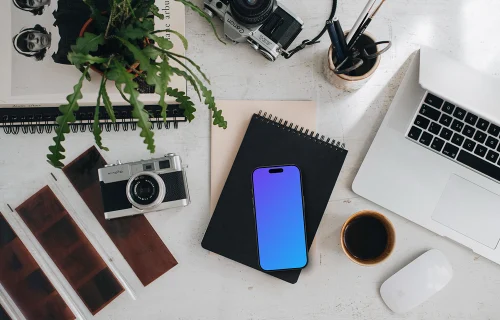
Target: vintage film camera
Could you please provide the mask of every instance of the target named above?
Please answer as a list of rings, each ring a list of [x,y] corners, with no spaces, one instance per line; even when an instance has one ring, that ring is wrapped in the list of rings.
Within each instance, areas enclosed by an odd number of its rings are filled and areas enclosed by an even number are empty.
[[[212,17],[216,16],[224,22],[224,30],[226,38],[235,43],[247,42],[256,50],[269,60],[274,62],[289,47],[302,30],[303,25],[303,21],[297,16],[276,0],[204,0],[204,8],[206,13]]]
[[[178,207],[186,206],[190,203],[186,176],[182,166],[180,157],[174,154],[167,154],[164,158],[145,160],[123,164],[118,161],[117,164],[108,165],[98,170],[105,216],[106,219],[111,219]]]

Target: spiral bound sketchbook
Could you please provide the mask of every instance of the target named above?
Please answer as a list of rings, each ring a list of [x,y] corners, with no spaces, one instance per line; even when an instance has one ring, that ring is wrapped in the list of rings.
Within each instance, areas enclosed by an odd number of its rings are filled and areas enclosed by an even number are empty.
[[[66,0],[34,1],[36,9],[27,0],[7,0],[0,3],[0,53],[5,66],[0,77],[0,126],[6,134],[31,133],[50,133],[55,127],[55,119],[59,114],[58,106],[67,103],[66,99],[81,76],[81,72],[68,61],[67,54],[75,43],[82,29],[89,19],[91,12],[84,0]],[[166,97],[167,103],[171,104],[166,126],[160,116],[159,98],[154,92],[154,86],[150,86],[139,77],[135,79],[140,93],[140,100],[144,103],[152,121],[157,129],[173,126],[177,128],[177,123],[186,121],[174,97]],[[94,71],[90,71],[91,81],[84,81],[81,91],[83,97],[79,100],[80,110],[76,115],[77,123],[70,125],[73,132],[80,132],[92,129],[93,117],[101,76]],[[103,131],[136,129],[136,121],[131,119],[131,108],[117,90],[113,81],[107,81],[107,91],[114,106],[117,120],[113,125],[105,111],[100,114]],[[154,17],[155,30],[171,29],[185,35],[185,7],[181,2],[175,1],[153,0],[164,16],[164,20]],[[164,32],[157,34],[170,39],[173,44],[172,52],[181,55],[186,53],[180,37]],[[168,86],[186,92],[186,79],[173,74]],[[31,50],[26,45],[28,37],[36,35],[45,39],[38,50]],[[109,11],[109,0],[95,0],[94,4],[104,12]],[[141,0],[133,0],[133,4]]]
[[[202,242],[202,247],[208,250],[253,268],[261,271],[258,261],[257,243],[254,212],[253,208],[251,174],[256,167],[289,164],[295,164],[301,169],[305,210],[308,249],[310,248],[314,238],[347,154],[344,144],[335,141],[266,113],[259,112],[253,115],[221,194]],[[276,272],[265,272],[273,276],[290,283],[296,283],[300,274],[300,270],[291,270]]]
[[[0,108],[0,126],[6,134],[31,133],[51,133],[56,127],[56,119],[60,114],[57,107],[39,107],[35,108]],[[137,120],[132,117],[132,106],[114,106],[116,121],[113,123],[104,109],[100,113],[99,118],[101,130],[107,131],[132,130],[136,130],[137,126]],[[165,123],[161,113],[161,107],[156,105],[149,105],[144,107],[148,113],[153,124],[153,128],[160,129],[164,128],[168,129],[172,126],[177,129],[179,122],[186,122],[187,120],[179,106],[180,105],[169,105],[167,109],[167,118]],[[80,107],[78,111],[75,113],[76,121],[70,124],[70,128],[73,133],[79,132],[92,131],[95,107]]]

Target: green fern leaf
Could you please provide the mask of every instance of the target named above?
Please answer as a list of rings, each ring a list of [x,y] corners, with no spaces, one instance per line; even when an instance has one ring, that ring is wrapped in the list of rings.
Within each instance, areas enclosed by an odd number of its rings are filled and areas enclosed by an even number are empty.
[[[179,103],[180,108],[184,110],[184,115],[190,123],[195,118],[194,114],[196,110],[194,106],[194,104],[187,95],[183,92],[173,88],[169,87],[167,89],[167,94],[172,97],[175,97],[177,102]]]
[[[110,150],[106,147],[102,145],[102,136],[101,138],[102,131],[99,125],[99,113],[100,105],[102,94],[106,89],[106,79],[103,75],[101,82],[94,114],[93,131],[94,138],[97,146],[102,150],[108,151]]]
[[[127,102],[127,103],[131,105],[131,102],[129,100],[124,94],[121,90],[122,90],[122,88],[121,84],[120,84],[115,81],[115,86],[117,89],[117,90],[120,94],[123,100]],[[107,78],[111,79],[113,78],[109,77]]]
[[[162,61],[159,66],[159,75],[155,87],[155,91],[160,97],[159,104],[162,108],[161,115],[166,123],[167,108],[167,104],[165,100],[166,93],[168,85],[171,79],[171,75],[173,75],[173,71],[171,69],[167,56],[163,54]]]
[[[117,37],[118,40],[124,44],[127,48],[134,56],[134,58],[138,60],[140,64],[141,70],[145,71],[149,71],[148,70],[151,64],[151,62],[150,58],[141,51],[141,49],[131,43],[127,40],[119,37]]]
[[[142,0],[140,1],[133,1],[135,2],[134,13],[137,19],[146,18],[151,15],[152,11],[151,8],[154,4],[156,0]]]
[[[186,38],[180,33],[174,30],[169,29],[165,29],[163,30],[157,30],[153,32],[150,33],[154,34],[162,32],[171,33],[177,35],[182,42],[185,49],[186,51],[188,48],[188,42]]]
[[[172,55],[179,58],[187,60],[190,64],[194,66],[201,75],[202,75],[206,82],[210,84],[210,81],[206,75],[201,69],[199,65],[198,65],[191,59],[185,56],[177,54],[173,52],[169,52],[169,55]]]
[[[107,58],[95,57],[89,54],[85,54],[73,52],[69,52],[71,53],[68,53],[68,60],[76,67],[80,69],[85,64],[99,64],[106,63],[109,59]]]
[[[135,25],[140,28],[144,29],[145,31],[150,32],[154,31],[154,20],[151,18],[150,18],[143,19],[145,20],[135,22]]]
[[[139,92],[137,91],[138,85],[134,80],[134,75],[128,73],[124,66],[117,61],[113,61],[110,72],[107,75],[108,79],[115,81],[117,87],[122,95],[128,94],[129,96],[128,100],[133,107],[132,114],[133,117],[138,120],[137,124],[141,129],[140,136],[144,138],[144,142],[147,146],[147,148],[151,153],[155,152],[154,134],[152,130],[152,123],[150,122],[148,113],[144,110],[144,104],[139,99]]]
[[[79,110],[78,100],[83,97],[81,91],[85,77],[89,67],[87,66],[84,71],[77,84],[73,88],[73,93],[66,97],[68,104],[62,105],[58,108],[62,115],[58,116],[56,120],[57,126],[55,130],[56,136],[52,139],[56,144],[49,147],[50,154],[47,154],[48,162],[56,168],[61,168],[65,165],[60,161],[66,158],[63,154],[65,150],[61,143],[65,140],[65,134],[70,133],[69,123],[76,121],[74,113]]]
[[[108,19],[102,15],[102,13],[97,6],[95,2],[95,0],[83,0],[83,1],[90,9],[91,13],[90,17],[95,21],[92,23],[96,24],[98,30],[105,28],[108,21]]]
[[[112,121],[112,122],[116,122],[116,118],[114,112],[112,103],[109,96],[107,92],[106,83],[108,81],[104,80],[104,84],[100,89],[100,93],[102,96],[102,98],[105,108],[106,111]]]
[[[158,36],[152,33],[151,33],[147,35],[147,37],[156,42],[161,49],[165,50],[169,50],[173,48],[173,43],[168,39],[164,37]]]
[[[198,88],[197,83],[199,80],[196,76],[196,75],[191,72],[192,76],[183,70],[180,69],[173,66],[170,66],[171,69],[173,73],[184,78],[189,82],[196,92],[199,98],[201,101],[201,97],[200,92]],[[178,62],[181,66],[185,67],[185,64],[183,63],[178,59],[177,59],[175,55],[171,55],[171,52],[162,49],[155,46],[152,48],[162,53],[168,57],[165,58],[171,57],[174,61]],[[182,57],[184,56],[179,56]]]
[[[185,50],[188,50],[188,42],[186,38],[180,33],[174,30],[169,29],[165,32],[176,34],[174,35],[177,35],[183,44]]]
[[[175,67],[170,66],[173,73],[184,78],[188,81],[195,91],[197,93],[198,97],[200,100],[201,102],[201,95],[195,79],[185,71]]]
[[[200,89],[202,93],[202,95],[205,99],[204,104],[208,106],[208,107],[212,112],[213,124],[226,129],[227,127],[227,122],[222,115],[222,111],[218,110],[216,106],[215,100],[213,96],[212,91],[207,89],[203,83],[190,68],[186,66],[183,62],[176,58],[175,56],[169,55],[170,58],[178,63],[182,66],[189,72],[196,82]]]
[[[96,7],[95,0],[83,0],[83,1],[90,9],[92,14],[94,14],[98,12],[97,5]]]
[[[149,45],[142,49],[142,53],[144,54],[150,59],[154,61],[159,57],[159,52],[155,48],[153,45]]]
[[[119,36],[123,38],[132,40],[143,39],[147,34],[147,33],[143,28],[134,26],[135,25],[129,24],[126,27],[121,29],[118,33]]]
[[[164,19],[164,15],[159,12],[159,8],[155,5],[152,5],[150,8],[150,12],[155,16],[162,20]]]
[[[145,54],[139,48],[128,41],[122,38],[117,37],[117,39],[121,41],[128,49],[134,56],[134,58],[138,60],[140,64],[140,69],[146,73],[146,82],[150,85],[155,86],[161,81],[158,76],[158,69],[157,65],[151,63],[151,59]]]
[[[86,31],[82,37],[77,38],[76,44],[71,46],[72,51],[76,53],[86,54],[97,51],[99,45],[103,45],[105,43],[104,34],[97,35]]]
[[[208,16],[205,12],[190,1],[188,0],[175,0],[175,1],[183,3],[186,7],[188,7],[199,14],[202,17],[210,24],[212,28],[214,33],[219,41],[224,44],[226,44],[219,36],[215,27],[215,26],[212,21],[210,16]]]
[[[103,147],[101,133],[102,135],[102,130],[99,125],[99,105],[96,105],[94,116],[93,129],[93,133],[96,145],[102,150],[107,151],[109,151],[109,148],[108,148],[104,146]]]
[[[205,103],[212,112],[213,124],[225,129],[227,129],[227,122],[222,115],[222,110],[218,110],[216,106],[215,100],[213,96],[212,91],[207,89],[203,84],[199,84],[202,94],[205,99],[204,103]]]

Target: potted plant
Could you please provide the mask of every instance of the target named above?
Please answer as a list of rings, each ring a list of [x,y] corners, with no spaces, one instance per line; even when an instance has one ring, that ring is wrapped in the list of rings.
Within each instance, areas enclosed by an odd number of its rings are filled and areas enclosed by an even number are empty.
[[[79,109],[78,100],[82,98],[81,90],[85,80],[90,81],[89,69],[99,72],[101,77],[94,115],[93,132],[97,146],[104,150],[108,150],[102,143],[101,135],[102,131],[99,125],[99,110],[102,105],[112,121],[116,121],[112,105],[106,87],[107,81],[113,81],[122,98],[133,107],[132,115],[137,121],[141,136],[152,154],[155,150],[154,135],[149,117],[140,98],[137,81],[139,79],[154,87],[159,98],[158,103],[162,108],[162,116],[166,122],[166,96],[174,97],[190,123],[193,119],[196,110],[190,97],[185,92],[169,87],[170,78],[174,75],[181,76],[189,82],[198,96],[212,112],[213,124],[223,128],[228,126],[221,113],[217,108],[212,93],[203,82],[210,84],[209,80],[196,63],[187,57],[172,52],[173,45],[170,40],[158,34],[163,32],[170,33],[180,38],[186,50],[189,44],[183,36],[174,30],[154,30],[154,17],[165,19],[153,0],[109,0],[109,11],[100,11],[93,0],[83,0],[91,8],[91,17],[82,30],[78,39],[68,55],[68,60],[83,73],[67,98],[67,103],[59,107],[61,114],[56,120],[57,126],[54,139],[55,144],[49,147],[48,162],[55,167],[60,168],[64,165],[61,161],[65,158],[62,143],[65,139],[65,134],[70,132],[69,123],[76,121],[75,112]],[[200,9],[188,0],[175,0],[196,11],[210,23],[217,37],[221,42],[209,17]]]

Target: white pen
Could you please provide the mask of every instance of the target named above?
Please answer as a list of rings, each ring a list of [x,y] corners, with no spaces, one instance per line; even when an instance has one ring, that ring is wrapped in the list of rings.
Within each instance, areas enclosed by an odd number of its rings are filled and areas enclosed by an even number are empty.
[[[350,31],[346,39],[346,42],[349,43],[355,34],[357,29],[361,26],[362,23],[368,15],[369,12],[373,6],[375,4],[376,0],[368,0],[367,4],[366,5]]]

